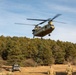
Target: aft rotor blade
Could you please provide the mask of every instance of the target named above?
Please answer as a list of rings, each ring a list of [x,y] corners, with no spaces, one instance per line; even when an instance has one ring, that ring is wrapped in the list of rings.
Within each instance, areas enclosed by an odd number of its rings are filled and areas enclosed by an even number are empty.
[[[27,18],[27,20],[31,20],[42,21],[47,21],[44,19],[33,19]]]
[[[52,18],[51,21],[52,21],[56,18],[62,14],[58,14]]]
[[[65,24],[66,24],[68,23],[56,21],[52,21],[55,22]]]
[[[36,26],[35,24],[30,24],[18,23],[14,23],[20,25],[25,25]]]

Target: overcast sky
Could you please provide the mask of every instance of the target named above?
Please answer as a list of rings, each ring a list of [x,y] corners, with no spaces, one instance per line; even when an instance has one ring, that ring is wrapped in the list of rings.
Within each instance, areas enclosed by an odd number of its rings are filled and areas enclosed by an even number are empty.
[[[33,37],[32,33],[32,29],[35,27],[31,26],[25,25],[27,26],[17,25],[13,23],[19,23],[32,24],[36,24],[40,22],[26,20],[26,18],[36,18],[45,19],[52,18],[57,14],[62,14],[62,15],[56,18],[55,21],[58,21],[68,23],[66,24],[58,23],[54,22],[55,30],[52,32],[50,37],[46,36],[43,38],[47,39],[45,38],[49,39],[49,38],[53,40],[69,41],[70,42],[76,43],[76,0],[0,0],[0,35],[9,36],[20,36],[24,37],[25,36],[29,38],[32,38]],[[44,23],[43,25],[45,25]]]

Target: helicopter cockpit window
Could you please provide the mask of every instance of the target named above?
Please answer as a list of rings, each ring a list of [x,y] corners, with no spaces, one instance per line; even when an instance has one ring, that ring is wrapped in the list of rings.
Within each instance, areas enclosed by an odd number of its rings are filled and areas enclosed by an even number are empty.
[[[34,32],[35,30],[36,29],[31,30]]]
[[[33,34],[32,32],[33,35],[35,33],[35,29],[32,30]]]

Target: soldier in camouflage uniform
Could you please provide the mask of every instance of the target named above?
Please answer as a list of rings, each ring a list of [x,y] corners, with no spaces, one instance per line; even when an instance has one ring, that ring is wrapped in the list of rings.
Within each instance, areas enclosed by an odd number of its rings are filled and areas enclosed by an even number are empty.
[[[67,75],[72,75],[73,71],[73,69],[71,65],[72,64],[68,64],[68,67],[66,69]]]
[[[51,65],[50,68],[48,72],[48,75],[56,75],[56,73]]]

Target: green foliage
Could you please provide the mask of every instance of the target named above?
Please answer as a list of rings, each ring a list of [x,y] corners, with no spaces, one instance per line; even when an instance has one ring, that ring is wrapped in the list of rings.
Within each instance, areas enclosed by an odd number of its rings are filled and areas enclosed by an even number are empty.
[[[30,66],[35,66],[34,63],[36,63],[38,65],[45,65],[45,64],[49,65],[54,63],[58,64],[62,64],[66,61],[72,61],[75,65],[76,63],[76,44],[74,44],[70,42],[64,42],[57,40],[59,41],[56,41],[48,39],[45,40],[45,39],[42,40],[37,38],[33,39],[28,38],[24,37],[15,37],[17,36],[12,37],[8,36],[6,37],[2,35],[1,37],[0,35],[0,55],[3,59],[3,60],[7,61],[7,64],[11,65],[15,63],[16,62],[23,66],[28,66],[26,65],[30,64]],[[33,60],[28,60],[28,59],[32,59]]]
[[[55,63],[62,64],[64,62],[65,58],[64,59],[65,55],[65,54],[61,47],[56,44],[56,46],[55,44],[52,48],[53,55],[55,60]]]

